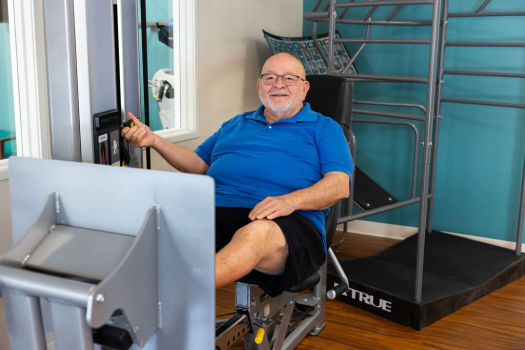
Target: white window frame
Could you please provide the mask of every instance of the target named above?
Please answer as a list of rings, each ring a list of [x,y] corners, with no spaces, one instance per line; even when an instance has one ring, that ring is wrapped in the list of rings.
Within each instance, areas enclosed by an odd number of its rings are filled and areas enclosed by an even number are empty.
[[[196,48],[197,36],[197,1],[191,0],[173,0],[173,18],[174,20],[173,41],[174,53],[179,52],[180,55],[173,54],[173,69],[175,80],[178,86],[175,90],[174,102],[175,106],[175,128],[155,131],[155,133],[171,142],[178,142],[199,137],[198,126],[197,87],[197,76],[196,72],[197,52]]]
[[[47,78],[46,73],[43,19],[43,11],[41,2],[32,0],[8,0],[9,26],[12,73],[13,100],[16,133],[17,155],[27,157],[49,158],[51,153],[49,127],[49,111],[47,97]],[[8,179],[8,160],[0,160],[0,180]]]

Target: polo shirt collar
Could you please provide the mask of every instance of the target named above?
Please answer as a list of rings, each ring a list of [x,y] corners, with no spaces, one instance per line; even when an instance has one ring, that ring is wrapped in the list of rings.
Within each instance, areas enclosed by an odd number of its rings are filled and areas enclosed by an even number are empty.
[[[308,102],[304,102],[303,107],[298,113],[293,116],[288,118],[282,119],[273,123],[273,124],[280,123],[288,123],[307,122],[311,122],[316,120],[316,115],[312,111]],[[246,118],[251,119],[257,120],[268,124],[268,123],[264,116],[264,105],[262,105],[255,111],[247,115]]]

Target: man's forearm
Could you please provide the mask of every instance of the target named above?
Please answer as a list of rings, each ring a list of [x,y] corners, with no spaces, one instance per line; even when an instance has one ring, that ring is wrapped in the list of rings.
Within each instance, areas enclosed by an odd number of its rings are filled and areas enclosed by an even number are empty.
[[[256,205],[249,214],[250,220],[262,219],[266,218],[271,220],[277,217],[289,215],[297,210],[323,210],[335,204],[338,200],[349,196],[349,177],[346,173],[335,171],[328,173],[320,180],[312,186],[283,195],[274,197],[268,197]]]
[[[178,170],[182,172],[197,174],[204,174],[207,172],[208,166],[194,151],[178,145],[174,144],[167,140],[157,135],[152,146],[168,163]]]
[[[323,178],[313,185],[307,188],[295,191],[285,196],[294,203],[295,210],[322,210],[331,206],[341,199],[349,196],[349,178],[347,174],[342,172],[331,172],[326,174]]]

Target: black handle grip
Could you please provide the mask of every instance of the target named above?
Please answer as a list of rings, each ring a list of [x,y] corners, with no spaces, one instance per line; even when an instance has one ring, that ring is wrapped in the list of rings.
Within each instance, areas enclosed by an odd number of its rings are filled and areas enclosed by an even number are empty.
[[[331,300],[335,299],[336,298],[343,293],[349,289],[349,288],[348,284],[344,283],[343,283],[336,286],[327,292],[327,298]]]

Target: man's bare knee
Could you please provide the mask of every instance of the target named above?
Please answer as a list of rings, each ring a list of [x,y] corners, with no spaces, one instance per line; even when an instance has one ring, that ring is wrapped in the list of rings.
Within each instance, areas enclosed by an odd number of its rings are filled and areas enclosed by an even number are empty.
[[[277,224],[270,220],[263,219],[261,220],[256,220],[240,228],[234,235],[232,239],[241,239],[252,242],[257,245],[261,245],[263,247],[271,248],[271,250],[283,250],[287,248],[286,241],[282,232]]]
[[[280,228],[274,221],[262,219],[264,220],[256,220],[238,230],[234,235],[234,239],[242,240],[253,249],[253,253],[257,256],[257,262],[255,269],[265,273],[274,274],[280,273],[284,270],[284,266],[288,253],[288,249],[285,237]]]

